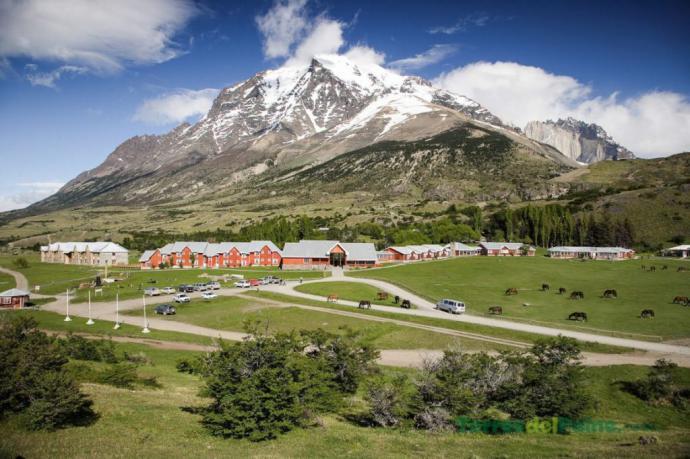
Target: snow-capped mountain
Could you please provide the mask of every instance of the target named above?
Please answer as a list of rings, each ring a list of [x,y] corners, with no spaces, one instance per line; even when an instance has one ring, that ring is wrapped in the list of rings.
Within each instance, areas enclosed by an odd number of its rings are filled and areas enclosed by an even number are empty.
[[[135,136],[117,147],[100,166],[79,175],[56,194],[38,205],[70,205],[117,189],[117,199],[123,202],[148,199],[185,198],[206,190],[221,190],[269,169],[294,171],[325,162],[341,154],[387,140],[408,141],[425,138],[467,123],[475,123],[493,130],[553,161],[572,166],[573,162],[550,149],[519,134],[474,100],[433,86],[420,77],[404,76],[374,64],[358,63],[339,55],[316,56],[309,64],[283,67],[258,73],[247,80],[221,90],[208,113],[195,125],[183,124],[163,136]]]
[[[569,117],[555,121],[549,120],[545,122],[537,121],[528,122],[524,130],[526,136],[535,140],[552,146],[568,157],[579,162],[588,164],[604,160],[631,159],[635,157],[633,153],[613,140],[600,125],[591,124]]]

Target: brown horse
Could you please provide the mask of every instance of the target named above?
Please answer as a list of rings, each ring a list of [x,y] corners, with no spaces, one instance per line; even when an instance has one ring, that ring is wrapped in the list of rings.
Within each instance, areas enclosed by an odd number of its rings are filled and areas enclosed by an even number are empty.
[[[566,289],[562,287],[560,288],[559,289],[559,294],[561,294],[561,295],[566,293]]]
[[[377,299],[380,300],[387,300],[389,295],[388,294],[387,292],[386,292],[381,291],[377,292]]]
[[[371,309],[371,302],[367,300],[361,300],[359,303],[358,308],[363,309]]]
[[[571,291],[570,299],[576,300],[577,299],[584,299],[584,293],[581,291],[573,291],[572,293]]]
[[[686,296],[677,296],[673,299],[673,303],[676,304],[687,304],[689,300],[690,299]]]
[[[505,295],[517,295],[518,293],[518,292],[517,288],[511,287],[512,288],[508,288],[505,292]]]
[[[338,296],[334,294],[332,294],[327,297],[327,302],[332,303],[337,303],[338,299]]]
[[[502,313],[503,311],[501,306],[492,306],[488,308],[488,310],[489,314],[498,315],[502,315]]]

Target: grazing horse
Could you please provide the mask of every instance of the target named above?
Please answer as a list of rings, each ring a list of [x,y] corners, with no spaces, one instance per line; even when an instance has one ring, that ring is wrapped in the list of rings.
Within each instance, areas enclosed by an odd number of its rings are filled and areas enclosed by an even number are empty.
[[[367,300],[361,300],[359,303],[358,308],[363,309],[371,309],[371,302]]]
[[[550,287],[549,284],[542,284],[541,289],[543,291],[549,291]]]
[[[560,288],[559,289],[559,294],[561,294],[561,295],[566,293],[566,289],[562,287]]]
[[[573,291],[572,293],[571,291],[570,299],[574,299],[572,300],[579,299],[584,299],[584,293],[581,291]]]
[[[584,312],[573,312],[568,316],[568,320],[587,321],[587,314]]]
[[[655,314],[653,310],[651,309],[645,309],[641,311],[640,318],[644,319],[649,318],[654,318],[655,316]]]
[[[644,270],[646,270],[646,266],[643,264],[642,266],[641,264],[641,269]]]
[[[667,270],[668,268],[668,266],[667,265],[663,265],[661,269],[662,270]]]
[[[676,304],[687,304],[689,300],[690,299],[686,296],[677,296],[673,299],[673,303]]]
[[[649,269],[650,272],[655,272],[656,270],[656,266],[651,266]]]
[[[332,303],[337,303],[338,299],[338,296],[334,294],[332,294],[327,297],[327,302]]]
[[[489,314],[500,315],[502,315],[502,307],[500,306],[492,306],[488,308],[488,310]]]
[[[411,304],[409,300],[405,299],[403,299],[401,304],[401,308],[408,309],[412,308],[411,307]]]
[[[377,299],[380,300],[387,300],[388,298],[388,293],[386,292],[381,291],[377,292]]]
[[[400,302],[400,298],[397,294],[394,298],[394,304],[398,304]]]
[[[617,298],[617,291],[614,289],[608,289],[604,291],[603,296],[605,298]]]
[[[518,292],[517,288],[511,287],[512,288],[508,288],[505,292],[505,295],[517,295],[518,293]]]

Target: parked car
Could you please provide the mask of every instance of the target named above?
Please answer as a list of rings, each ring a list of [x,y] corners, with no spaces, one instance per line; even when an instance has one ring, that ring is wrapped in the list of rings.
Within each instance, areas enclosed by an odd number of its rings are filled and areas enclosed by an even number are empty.
[[[216,281],[213,281],[206,284],[208,289],[218,290],[221,288],[221,284],[220,283]]]
[[[179,293],[173,297],[174,301],[178,303],[188,303],[192,300],[191,299],[187,294],[181,293]]]
[[[156,314],[168,315],[172,315],[176,314],[176,309],[173,305],[167,304],[161,304],[156,306],[154,310]]]
[[[271,283],[274,284],[280,284],[282,283],[282,279],[278,277],[273,277]]]
[[[196,291],[202,292],[207,290],[206,284],[202,283],[197,283],[193,284],[193,290]]]
[[[144,289],[144,294],[148,296],[159,296],[161,293],[159,289],[154,287],[148,287]]]
[[[237,282],[233,285],[238,288],[247,288],[251,287],[251,285],[249,281],[245,280],[242,280]]]
[[[260,280],[258,279],[250,279],[249,282],[251,287],[258,287],[256,286],[262,285]]]
[[[183,284],[178,286],[178,291],[185,294],[187,286],[186,284]]]
[[[185,292],[188,293],[193,293],[195,290],[193,285],[186,285],[185,288]]]
[[[162,294],[171,294],[175,293],[175,289],[171,287],[164,287],[161,291]]]
[[[211,291],[207,291],[202,294],[202,298],[206,300],[213,299],[217,298],[218,296],[217,294]]]
[[[465,312],[465,306],[464,302],[456,300],[450,299],[444,299],[439,301],[436,305],[437,309],[442,311],[447,312],[454,314],[460,314]]]
[[[270,277],[266,277],[258,279],[260,285],[270,285],[272,281],[272,278]]]

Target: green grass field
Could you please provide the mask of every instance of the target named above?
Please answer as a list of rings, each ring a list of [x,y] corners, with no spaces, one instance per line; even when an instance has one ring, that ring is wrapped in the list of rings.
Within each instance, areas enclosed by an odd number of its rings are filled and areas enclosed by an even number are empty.
[[[333,294],[337,295],[340,300],[358,301],[367,300],[374,304],[395,307],[401,307],[394,303],[394,295],[389,295],[389,300],[379,300],[377,295],[380,290],[370,285],[354,282],[320,282],[316,283],[308,283],[297,286],[295,290],[305,293],[321,296],[325,298]]]
[[[534,323],[651,340],[690,337],[690,308],[672,304],[675,295],[690,296],[690,272],[676,272],[678,266],[690,267],[690,263],[674,260],[636,260],[620,262],[556,260],[538,256],[519,258],[494,258],[486,257],[458,258],[430,263],[414,264],[355,272],[352,276],[376,278],[402,286],[434,302],[443,298],[452,298],[466,301],[469,314],[486,314],[488,307],[498,305],[503,306],[504,318],[529,321]],[[588,323],[575,323],[566,319],[573,311],[585,311],[588,315]],[[640,311],[647,308],[654,309],[656,319],[644,320],[639,318]],[[605,289],[617,289],[619,299],[605,299],[601,297]],[[573,290],[584,291],[585,300],[569,300],[568,295]],[[505,296],[505,289],[516,287],[520,293],[513,296]],[[642,271],[641,264],[657,266],[656,272]],[[539,291],[543,283],[550,284],[550,292]],[[558,295],[559,287],[566,287],[568,294]],[[661,270],[662,265],[668,265],[668,270]]]
[[[86,318],[74,316],[71,322],[64,322],[64,315],[46,311],[22,310],[20,311],[0,311],[0,318],[4,314],[22,314],[33,317],[38,323],[40,328],[48,332],[67,333],[65,332],[82,333],[115,337],[117,336],[190,343],[206,345],[211,345],[214,341],[209,337],[191,334],[152,329],[150,334],[141,334],[142,327],[125,324],[121,324],[121,328],[117,330],[113,329],[114,323],[106,321],[96,321],[94,325],[86,325]]]
[[[15,281],[13,276],[4,273],[0,273],[0,292],[3,291],[10,289],[15,287]]]
[[[660,439],[658,445],[643,447],[636,441],[642,432],[557,435],[543,434],[526,434],[496,435],[446,433],[436,434],[406,429],[385,429],[361,427],[338,415],[323,417],[321,426],[296,430],[271,441],[257,443],[241,440],[227,440],[210,436],[199,423],[200,417],[183,408],[203,406],[206,402],[199,394],[201,383],[197,377],[175,372],[174,364],[178,358],[195,355],[191,352],[158,350],[138,344],[116,344],[117,351],[144,352],[155,365],[139,367],[141,376],[156,376],[163,387],[156,389],[138,387],[130,390],[95,384],[83,384],[83,388],[93,400],[99,419],[90,426],[68,428],[52,432],[29,432],[22,429],[15,418],[0,421],[0,457],[69,458],[108,457],[184,458],[191,457],[281,457],[320,458],[346,457],[363,458],[424,457],[500,457],[523,458],[550,457],[598,457],[660,458],[686,457],[690,450],[690,417],[673,407],[648,405],[619,389],[615,381],[636,379],[644,376],[646,369],[642,367],[587,368],[587,391],[597,399],[597,406],[589,413],[593,418],[631,423],[652,422],[661,430],[652,433]],[[354,411],[365,409],[359,393],[347,409]],[[685,383],[690,382],[690,370],[682,369]]]
[[[322,328],[330,332],[339,332],[343,326],[354,330],[361,331],[364,339],[380,348],[387,349],[444,349],[451,345],[459,344],[464,348],[475,350],[486,350],[504,347],[479,341],[463,339],[448,335],[392,324],[376,322],[317,311],[312,311],[290,306],[277,306],[256,300],[250,296],[243,295],[239,297],[221,297],[210,301],[196,300],[191,303],[177,306],[177,314],[173,316],[156,316],[165,320],[178,321],[215,329],[235,331],[244,331],[244,324],[246,320],[259,321],[268,325],[269,332],[284,332]],[[144,311],[129,311],[127,315],[142,316]]]

